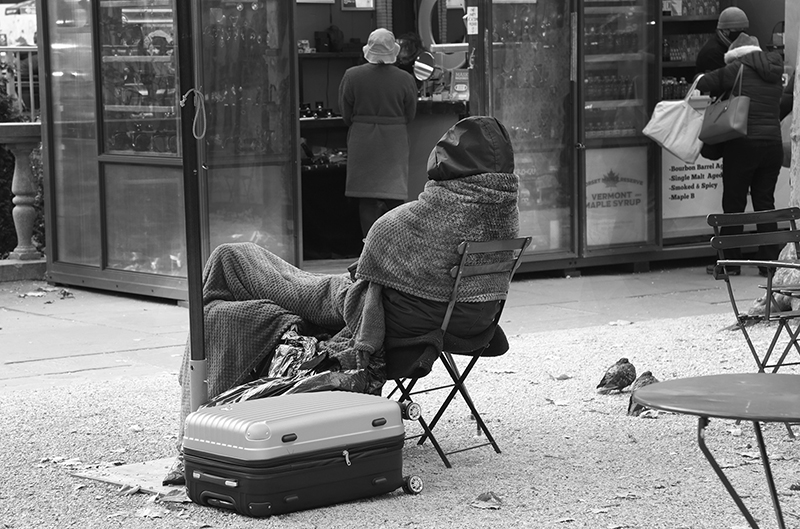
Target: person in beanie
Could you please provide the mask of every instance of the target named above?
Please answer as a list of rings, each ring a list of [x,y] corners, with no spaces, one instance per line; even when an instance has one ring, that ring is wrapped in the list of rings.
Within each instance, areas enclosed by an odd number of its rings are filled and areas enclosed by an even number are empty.
[[[725,66],[724,56],[733,41],[743,32],[749,29],[749,20],[744,11],[736,7],[728,7],[721,12],[718,19],[716,33],[703,47],[698,53],[696,60],[696,73],[705,73]],[[719,95],[712,92],[712,96]]]
[[[734,85],[739,69],[743,65],[741,95],[750,97],[747,127],[747,136],[722,143],[722,174],[723,186],[722,207],[724,213],[744,212],[750,194],[754,211],[774,210],[774,193],[782,162],[783,154],[779,115],[782,92],[783,60],[778,52],[764,52],[759,45],[758,39],[742,32],[731,45],[729,50],[724,56],[725,66],[705,74],[698,82],[697,86],[701,91],[722,94],[735,89]],[[776,260],[781,249],[771,245],[759,247],[756,258],[760,260]],[[757,232],[777,231],[777,224],[758,224]],[[722,235],[742,233],[742,226],[721,228]],[[726,259],[741,259],[740,252],[725,252]],[[728,274],[739,274],[738,267],[727,267]],[[761,268],[760,275],[766,275],[767,269]],[[707,268],[708,273],[713,273],[714,265]]]
[[[379,28],[371,33],[363,51],[367,63],[349,68],[342,78],[339,89],[339,105],[344,122],[349,127],[347,139],[348,158],[345,196],[358,198],[360,223],[364,237],[372,225],[381,215],[403,203],[408,197],[409,144],[407,126],[415,117],[417,100],[417,86],[413,76],[394,65],[401,49],[390,30]]]

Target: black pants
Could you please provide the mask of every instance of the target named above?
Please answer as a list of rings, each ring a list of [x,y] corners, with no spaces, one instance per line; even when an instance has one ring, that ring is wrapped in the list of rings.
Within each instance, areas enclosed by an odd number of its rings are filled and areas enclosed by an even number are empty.
[[[747,196],[750,195],[754,211],[775,210],[774,194],[781,167],[783,153],[781,140],[753,140],[742,138],[727,142],[724,147],[722,176],[723,182],[722,208],[724,213],[744,212],[747,204]],[[772,260],[777,259],[780,249],[777,245],[760,246],[755,259]],[[757,224],[757,233],[777,231],[777,223]],[[743,227],[723,227],[720,233],[724,235],[739,234],[743,232]],[[725,251],[725,257],[729,259],[741,259],[741,250]]]
[[[363,236],[366,237],[369,230],[376,220],[389,211],[403,204],[403,200],[372,198],[366,198],[362,197],[358,199],[359,203],[359,218]]]

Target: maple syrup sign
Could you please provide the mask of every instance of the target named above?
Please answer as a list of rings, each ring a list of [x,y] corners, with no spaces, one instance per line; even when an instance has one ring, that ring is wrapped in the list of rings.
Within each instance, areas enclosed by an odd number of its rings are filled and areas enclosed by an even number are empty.
[[[694,164],[687,164],[665,150],[662,150],[662,193],[663,219],[701,216],[705,217],[708,213],[721,211],[722,181],[722,160],[714,161],[699,157]]]
[[[586,229],[587,245],[594,246],[638,242],[647,241],[648,225],[647,198],[648,194],[647,173],[647,149],[640,147],[625,147],[627,148],[589,149],[586,153]]]

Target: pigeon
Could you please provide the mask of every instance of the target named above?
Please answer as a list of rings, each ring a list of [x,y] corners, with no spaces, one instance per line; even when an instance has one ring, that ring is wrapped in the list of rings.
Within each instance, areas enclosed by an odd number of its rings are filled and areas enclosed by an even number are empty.
[[[631,386],[631,396],[629,400],[628,410],[627,414],[630,416],[637,416],[647,409],[646,407],[633,401],[633,391],[642,387],[659,382],[657,378],[652,375],[651,371],[645,371],[635,380]]]
[[[635,367],[631,364],[627,358],[622,358],[607,369],[601,381],[597,386],[598,393],[607,394],[613,391],[621,391],[632,384],[636,378],[636,372]]]

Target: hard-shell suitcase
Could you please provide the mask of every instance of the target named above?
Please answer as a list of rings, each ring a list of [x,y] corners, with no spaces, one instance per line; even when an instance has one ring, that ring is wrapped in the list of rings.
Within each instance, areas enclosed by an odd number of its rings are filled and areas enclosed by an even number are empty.
[[[402,450],[405,434],[400,405],[395,401],[372,395],[335,391],[283,395],[197,410],[187,416],[183,444],[186,484],[189,497],[196,503],[234,510],[246,515],[260,517],[315,507],[388,493],[402,486],[407,492],[418,493],[422,487],[422,481],[416,476],[404,478],[402,474]]]

